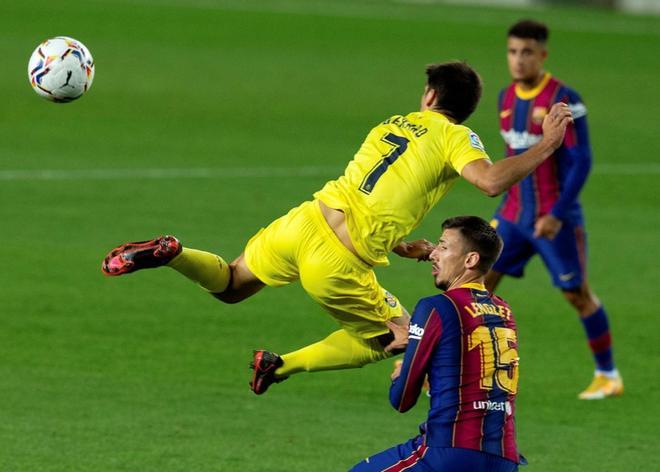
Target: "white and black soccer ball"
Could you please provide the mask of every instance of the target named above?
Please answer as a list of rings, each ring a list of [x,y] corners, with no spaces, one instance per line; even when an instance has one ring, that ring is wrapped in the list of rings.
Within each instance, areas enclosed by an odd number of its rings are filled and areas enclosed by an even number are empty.
[[[40,96],[55,102],[70,102],[80,97],[90,89],[94,78],[95,70],[94,60],[90,52],[81,42],[67,36],[59,36],[43,42],[37,47],[30,58],[28,66],[28,73],[31,86]]]

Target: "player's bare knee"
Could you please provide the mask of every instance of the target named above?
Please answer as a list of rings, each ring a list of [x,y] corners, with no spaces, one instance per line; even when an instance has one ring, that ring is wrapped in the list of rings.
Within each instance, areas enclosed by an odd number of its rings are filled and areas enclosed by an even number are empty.
[[[564,297],[578,312],[582,316],[586,316],[594,312],[598,306],[598,301],[587,287],[582,286],[575,289],[569,290],[563,290]]]

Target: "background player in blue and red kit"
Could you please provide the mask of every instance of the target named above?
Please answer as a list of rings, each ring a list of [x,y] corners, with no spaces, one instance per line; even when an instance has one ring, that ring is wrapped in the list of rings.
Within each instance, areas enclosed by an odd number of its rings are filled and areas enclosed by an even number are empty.
[[[554,103],[566,102],[572,111],[574,122],[568,126],[562,146],[530,175],[515,185],[506,194],[492,221],[504,243],[503,253],[487,277],[486,284],[489,290],[495,289],[503,274],[521,278],[527,263],[534,254],[539,253],[552,276],[553,282],[580,315],[596,364],[596,372],[590,385],[578,397],[582,399],[598,399],[622,394],[623,384],[613,360],[608,318],[604,308],[587,283],[586,270],[586,240],[582,210],[578,197],[590,171],[591,157],[586,118],[586,108],[578,94],[544,70],[548,29],[544,24],[530,20],[523,20],[512,26],[508,33],[507,54],[509,70],[514,82],[500,93],[499,102],[500,129],[506,145],[506,157],[518,155],[537,143],[542,137],[541,122]]]
[[[518,375],[517,331],[512,311],[505,301],[484,289],[485,276],[501,251],[502,243],[495,230],[483,219],[473,216],[463,216],[449,219],[442,223],[443,232],[438,244],[430,256],[436,286],[446,291],[442,294],[422,299],[417,304],[407,333],[395,325],[390,326],[397,336],[407,342],[403,363],[394,370],[390,392],[390,402],[395,409],[404,413],[415,405],[426,376],[430,385],[430,409],[427,421],[420,428],[420,434],[409,441],[367,458],[352,468],[353,472],[376,471],[471,471],[517,471],[520,458],[517,450],[514,420]]]

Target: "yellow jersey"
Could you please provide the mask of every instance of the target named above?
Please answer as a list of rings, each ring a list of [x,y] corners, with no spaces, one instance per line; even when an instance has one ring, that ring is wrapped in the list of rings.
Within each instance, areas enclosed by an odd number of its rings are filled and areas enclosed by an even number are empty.
[[[350,237],[359,255],[371,265],[389,265],[387,256],[422,220],[430,210],[449,190],[466,164],[479,159],[489,159],[478,136],[467,127],[452,123],[443,114],[430,110],[392,116],[372,129],[342,176],[328,183],[313,196],[328,206],[344,212]]]

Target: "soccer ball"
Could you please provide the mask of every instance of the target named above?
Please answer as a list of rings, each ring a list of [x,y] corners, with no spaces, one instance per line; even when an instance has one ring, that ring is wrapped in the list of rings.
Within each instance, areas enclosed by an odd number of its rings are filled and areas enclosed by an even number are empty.
[[[30,58],[28,66],[28,74],[31,86],[40,96],[55,102],[70,102],[80,97],[92,86],[95,70],[94,61],[90,52],[81,42],[66,36],[59,36],[43,42],[37,47]]]

